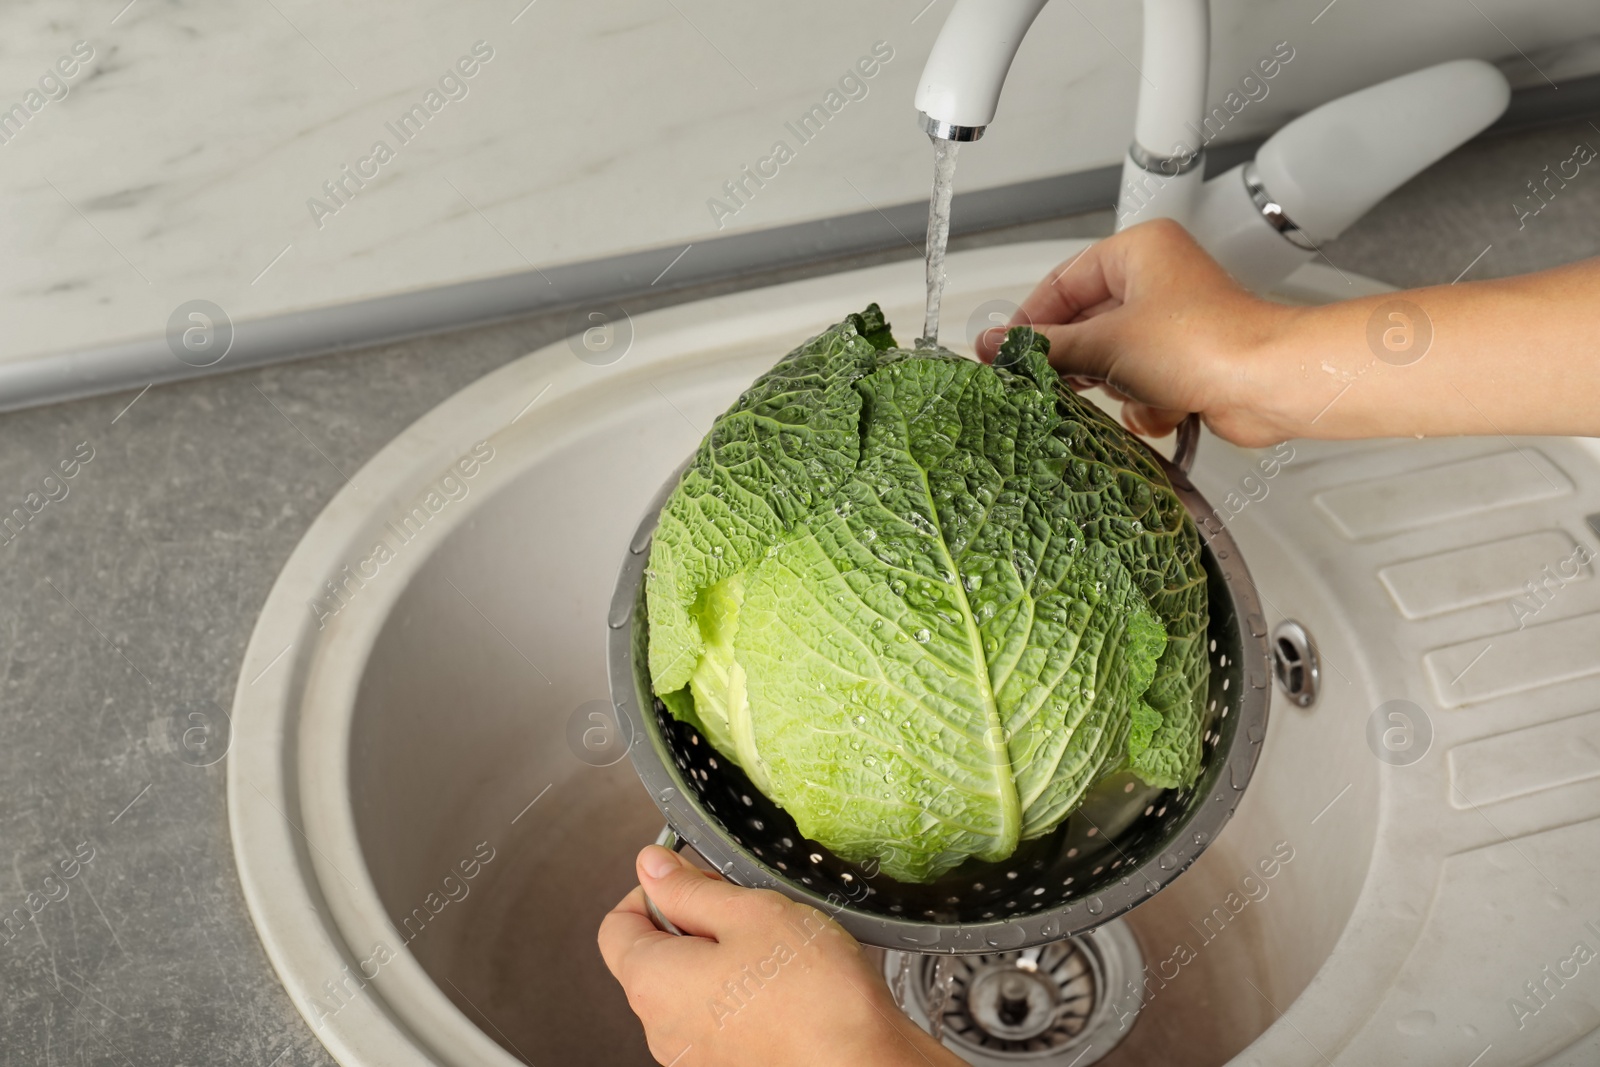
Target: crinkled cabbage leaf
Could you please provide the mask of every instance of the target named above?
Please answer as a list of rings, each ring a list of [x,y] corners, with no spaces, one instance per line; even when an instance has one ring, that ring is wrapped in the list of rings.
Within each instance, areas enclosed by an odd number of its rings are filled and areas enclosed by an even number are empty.
[[[647,573],[650,669],[655,690],[675,716],[689,723],[794,818],[801,832],[850,861],[877,859],[889,877],[927,882],[972,857],[995,862],[1062,823],[1099,778],[1125,768],[1152,786],[1184,787],[1198,776],[1208,605],[1197,532],[1158,464],[1123,428],[1063,385],[1047,362],[1047,341],[1027,328],[1012,329],[993,367],[936,348],[900,349],[875,304],[800,346],[758,379],[714,425],[660,514]]]

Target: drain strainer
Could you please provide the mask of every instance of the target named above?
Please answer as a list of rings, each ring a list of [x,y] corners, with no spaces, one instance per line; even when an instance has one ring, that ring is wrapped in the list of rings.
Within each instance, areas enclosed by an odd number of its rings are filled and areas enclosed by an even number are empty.
[[[1314,639],[1302,624],[1292,619],[1284,619],[1274,628],[1271,640],[1273,673],[1280,687],[1293,703],[1304,708],[1310,708],[1317,699],[1320,688],[1320,663]]]
[[[1019,951],[945,957],[893,952],[886,953],[886,974],[894,985],[903,966],[910,966],[903,1007],[925,1029],[942,999],[943,1042],[974,1067],[1028,1064],[1037,1067],[1085,1067],[1106,1056],[1129,1031],[1142,1004],[1142,956],[1129,928],[1119,920],[1077,937]],[[937,974],[942,961],[951,982],[948,997],[940,997]]]

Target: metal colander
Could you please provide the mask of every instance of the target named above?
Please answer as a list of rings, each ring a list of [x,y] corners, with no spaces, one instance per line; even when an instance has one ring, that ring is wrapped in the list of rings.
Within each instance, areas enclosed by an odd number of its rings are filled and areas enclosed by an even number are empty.
[[[1256,590],[1232,537],[1224,526],[1203,539],[1203,564],[1208,578],[1211,675],[1200,777],[1188,790],[1164,790],[1142,785],[1126,774],[1108,778],[1052,833],[1024,843],[1001,864],[971,860],[929,884],[898,883],[869,864],[847,862],[800,834],[794,821],[692,728],[674,719],[653,693],[648,668],[644,576],[657,516],[680,476],[675,472],[652,501],[630,544],[611,605],[608,657],[612,697],[634,766],[668,824],[661,841],[675,847],[687,843],[738,886],[771,888],[832,914],[858,941],[881,948],[934,953],[975,953],[1035,946],[1085,932],[1126,912],[1185,871],[1228,821],[1251,778],[1265,734],[1269,699],[1269,656],[1266,626]],[[1198,420],[1192,417],[1180,428],[1177,454],[1172,462],[1158,456],[1180,499],[1196,521],[1215,514],[1187,477],[1198,436]]]

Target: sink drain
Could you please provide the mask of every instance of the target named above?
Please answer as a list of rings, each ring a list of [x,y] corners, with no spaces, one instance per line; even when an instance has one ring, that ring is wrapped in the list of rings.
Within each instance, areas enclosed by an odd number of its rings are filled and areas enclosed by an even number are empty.
[[[1320,663],[1314,640],[1308,630],[1296,620],[1287,619],[1280,622],[1274,629],[1271,642],[1274,675],[1280,687],[1289,699],[1301,707],[1310,707],[1315,703],[1320,689]]]
[[[1085,1067],[1106,1056],[1127,1033],[1141,1007],[1142,956],[1129,928],[1116,920],[1081,936],[1020,951],[943,958],[951,981],[948,998],[939,997],[937,974],[940,957],[894,952],[886,953],[886,973],[894,985],[902,969],[909,967],[903,1005],[909,1016],[927,1029],[934,1006],[943,999],[943,1042],[974,1067],[1028,1064],[1038,1067]]]

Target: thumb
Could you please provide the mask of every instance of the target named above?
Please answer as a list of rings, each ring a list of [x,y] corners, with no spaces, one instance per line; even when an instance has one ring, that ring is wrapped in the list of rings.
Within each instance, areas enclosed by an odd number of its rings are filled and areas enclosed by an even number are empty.
[[[1074,323],[1034,327],[1049,343],[1048,360],[1061,375],[1089,378],[1103,381],[1111,377],[1116,360],[1117,348],[1114,340],[1121,317],[1116,311]]]
[[[648,897],[668,920],[689,934],[715,939],[727,920],[729,909],[745,891],[696,867],[676,853],[652,844],[640,852],[636,866],[640,884]]]

